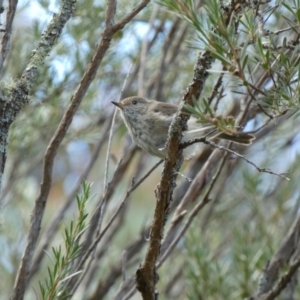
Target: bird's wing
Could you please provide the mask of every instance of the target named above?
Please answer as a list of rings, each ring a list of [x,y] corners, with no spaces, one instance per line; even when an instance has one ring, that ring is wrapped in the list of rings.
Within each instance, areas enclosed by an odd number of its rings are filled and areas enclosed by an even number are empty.
[[[163,121],[164,121],[164,126],[166,126],[168,128],[171,124],[173,120],[178,109],[179,108],[175,105],[167,103],[158,102],[157,104],[151,107],[152,112],[154,112],[156,117]]]

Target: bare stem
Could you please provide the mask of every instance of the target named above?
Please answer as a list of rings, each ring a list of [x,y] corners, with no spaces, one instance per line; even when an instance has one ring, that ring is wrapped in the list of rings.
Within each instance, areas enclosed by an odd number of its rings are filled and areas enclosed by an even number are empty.
[[[258,171],[263,173],[267,173],[278,176],[285,179],[289,181],[290,179],[284,175],[288,173],[277,173],[267,168],[263,168],[259,167],[253,162],[248,159],[243,155],[236,152],[228,148],[217,144],[211,141],[205,137],[199,137],[201,138],[196,138],[192,140],[187,141],[181,144],[181,148],[185,148],[193,144],[201,142],[209,145],[222,151],[225,151],[235,155],[236,156],[244,160],[248,163],[255,167]]]
[[[142,295],[143,299],[155,300],[157,296],[157,292],[155,287],[157,281],[156,268],[155,264],[160,252],[161,242],[163,237],[164,227],[168,214],[174,188],[176,185],[176,177],[183,160],[182,157],[182,149],[180,149],[180,142],[182,134],[189,117],[186,113],[183,104],[188,104],[193,105],[193,100],[198,99],[203,89],[208,73],[207,71],[210,67],[213,60],[210,56],[208,52],[199,55],[194,71],[193,81],[190,85],[182,101],[182,105],[169,130],[169,138],[167,144],[167,153],[163,172],[160,183],[157,187],[155,192],[157,201],[151,230],[148,248],[143,262],[136,273],[136,282],[137,288]]]

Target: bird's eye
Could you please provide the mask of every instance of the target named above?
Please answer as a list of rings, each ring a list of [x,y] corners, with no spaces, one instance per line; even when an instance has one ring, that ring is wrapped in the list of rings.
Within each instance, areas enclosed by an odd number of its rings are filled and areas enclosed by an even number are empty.
[[[132,103],[134,105],[135,105],[139,102],[137,100],[133,100]]]

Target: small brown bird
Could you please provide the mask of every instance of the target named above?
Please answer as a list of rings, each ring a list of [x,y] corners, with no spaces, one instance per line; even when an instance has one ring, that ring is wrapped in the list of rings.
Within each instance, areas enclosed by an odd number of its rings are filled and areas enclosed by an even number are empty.
[[[166,149],[165,146],[167,141],[169,128],[178,109],[176,105],[150,100],[140,97],[135,96],[124,99],[120,102],[111,102],[120,109],[122,117],[131,136],[137,145],[152,155],[164,158],[166,153]],[[189,129],[183,132],[183,141],[191,140],[197,137],[200,137],[215,129],[214,125],[204,126],[198,122],[196,118],[192,116],[187,123],[188,128]],[[219,131],[214,137],[215,138],[229,140],[233,142],[246,145],[250,145],[255,137],[251,134],[240,132],[230,135]],[[185,159],[191,158],[195,151],[195,146],[184,149],[183,155]]]

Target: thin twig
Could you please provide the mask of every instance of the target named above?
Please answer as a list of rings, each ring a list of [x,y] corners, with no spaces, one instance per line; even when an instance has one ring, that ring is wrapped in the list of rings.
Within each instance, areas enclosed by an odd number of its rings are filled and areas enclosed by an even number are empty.
[[[218,145],[211,141],[207,140],[203,143],[213,146],[214,148],[218,148],[219,150],[228,152],[233,154],[240,158],[244,159],[245,161],[253,166],[260,172],[268,173],[274,175],[278,176],[285,179],[289,181],[290,179],[284,175],[289,173],[277,173],[267,168],[261,168],[259,167],[254,163],[246,158],[245,156],[238,153],[230,149],[220,145]]]
[[[128,251],[124,250],[122,256],[122,282],[125,282],[126,280],[126,273],[127,257],[127,252]]]
[[[183,24],[181,32],[179,32],[178,37],[174,43],[173,49],[177,49],[176,50],[171,52],[173,53],[168,57],[167,56],[167,60],[165,63],[166,70],[167,68],[168,70],[169,66],[174,65],[174,62],[181,52],[182,45],[185,43],[183,42],[188,31],[189,25],[190,24],[186,23],[184,24]],[[154,89],[156,84],[157,84],[157,80],[159,75],[159,71],[156,71],[149,80],[149,82],[146,89],[147,90],[146,94],[151,96],[151,94]],[[179,73],[178,72],[174,72],[173,77],[176,77],[170,82],[174,82],[175,78],[177,77]]]
[[[181,144],[182,146],[180,147],[185,148],[193,144],[201,142],[212,146],[222,151],[225,151],[235,155],[236,156],[243,159],[244,160],[248,163],[255,167],[259,172],[267,173],[278,176],[285,179],[289,181],[290,179],[284,175],[289,173],[277,173],[267,168],[263,168],[259,167],[254,163],[245,157],[245,156],[238,153],[228,148],[217,144],[211,141],[205,137],[199,137],[201,138],[196,138],[192,140],[187,141]]]
[[[87,231],[85,236],[85,240],[82,246],[82,251],[85,252],[89,248],[92,243],[95,236],[98,235],[94,233],[97,231],[97,226],[99,222],[100,214],[100,209],[101,211],[103,201],[108,201],[112,195],[114,191],[114,187],[124,178],[124,173],[128,168],[129,165],[133,158],[134,154],[137,149],[137,147],[133,145],[129,146],[125,144],[123,148],[123,154],[115,169],[113,176],[108,185],[107,192],[103,195],[99,193],[99,198],[96,202],[91,219],[90,220],[90,225]]]
[[[160,24],[154,28],[153,36],[147,44],[147,52],[152,48],[159,36],[159,35],[163,30],[166,19],[166,15],[167,15],[166,11],[162,11],[162,16],[160,16]],[[141,66],[141,54],[138,58],[138,60],[135,65],[135,67],[133,71],[131,76],[128,81],[128,85],[125,90],[126,92],[128,89],[128,87],[132,86],[133,83],[137,76]],[[140,84],[141,83],[137,84],[140,85]]]
[[[271,30],[266,30],[265,32],[265,36],[274,35],[278,35],[284,32],[294,29],[298,28],[300,26],[299,24],[293,27],[289,27],[279,30],[278,30],[274,32],[270,31]]]
[[[147,6],[147,4],[151,1],[149,0],[143,0],[126,16],[113,26],[113,29],[115,32],[124,28],[124,26],[134,18],[143,8]]]
[[[222,72],[219,77],[215,85],[214,86],[214,87],[210,96],[207,101],[209,105],[210,106],[213,100],[216,96],[218,93],[219,89],[222,85],[223,82],[224,72]],[[223,67],[223,71],[225,71],[225,67]]]
[[[129,292],[124,296],[122,300],[129,300],[135,293],[137,291],[135,286],[133,286]]]
[[[181,22],[181,18],[177,17],[174,21],[162,46],[161,56],[160,59],[159,66],[157,69],[158,73],[156,77],[156,90],[154,94],[154,99],[162,99],[163,97],[162,93],[165,80],[165,73],[167,69],[167,64],[166,66],[167,59],[167,55],[172,45],[175,40],[175,37]]]
[[[109,133],[109,135],[107,151],[105,163],[105,167],[104,186],[104,194],[107,190],[108,186],[108,179],[109,163],[109,159],[111,151],[112,138],[114,130],[116,115],[118,110],[115,107],[112,119],[111,126]],[[132,68],[132,63],[129,68],[128,72],[124,81],[123,84],[119,97],[118,102],[120,102],[123,96],[124,91],[127,81],[128,78]]]
[[[108,186],[108,179],[109,163],[111,150],[112,140],[114,129],[115,121],[117,113],[117,109],[115,108],[113,115],[111,126],[109,134],[108,144],[105,163],[104,187],[104,191],[103,195],[107,194]],[[104,217],[106,207],[106,203],[107,197],[103,196],[103,200],[100,207],[100,213],[99,220],[96,233],[95,236],[96,236],[100,233],[102,224],[102,221]],[[126,77],[123,84],[119,97],[118,102],[120,102],[123,95],[127,80],[131,70],[132,66],[132,64],[129,69]],[[121,159],[119,163],[120,165],[121,163]]]

